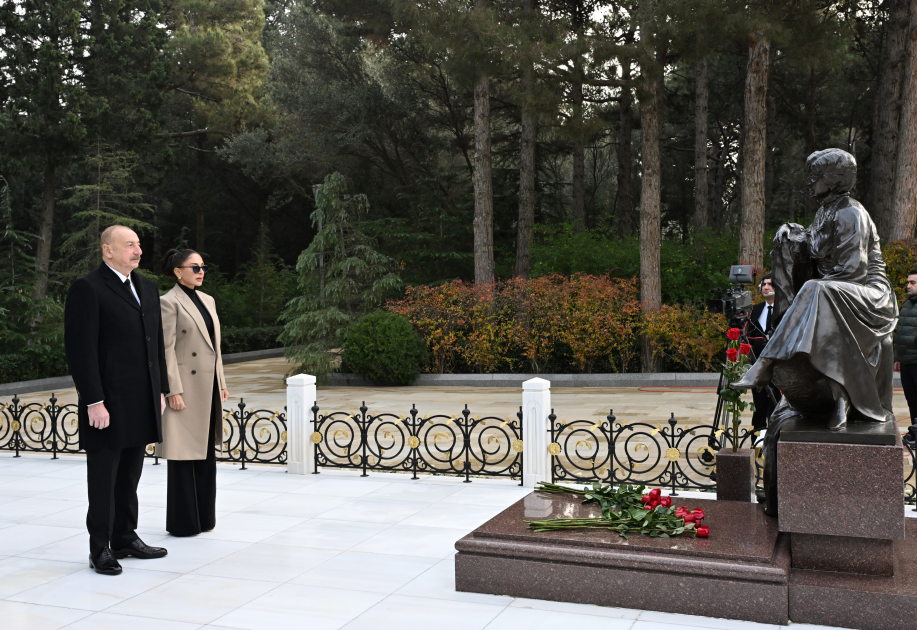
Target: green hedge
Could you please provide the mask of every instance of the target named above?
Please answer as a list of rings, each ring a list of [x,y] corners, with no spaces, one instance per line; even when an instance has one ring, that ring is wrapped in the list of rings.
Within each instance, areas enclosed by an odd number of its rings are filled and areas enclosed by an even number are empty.
[[[29,347],[17,353],[0,355],[0,383],[8,383],[62,376],[66,376],[69,372],[63,347],[38,346],[36,347]]]
[[[259,328],[247,328],[225,327],[221,329],[221,350],[223,354],[229,354],[252,351],[279,348],[283,345],[278,341],[278,337],[283,330],[283,326],[268,326]]]
[[[425,343],[414,330],[410,320],[400,315],[384,312],[375,312],[362,317],[349,331],[343,346],[343,365],[345,369],[366,377],[378,384],[409,385],[421,371],[427,354]]]

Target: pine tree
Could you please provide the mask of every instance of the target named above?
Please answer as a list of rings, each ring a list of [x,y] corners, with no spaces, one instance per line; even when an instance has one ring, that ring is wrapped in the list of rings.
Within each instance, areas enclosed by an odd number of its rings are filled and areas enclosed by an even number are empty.
[[[42,301],[47,297],[54,225],[58,172],[78,151],[86,130],[85,117],[96,113],[101,105],[89,93],[82,82],[81,62],[86,58],[89,41],[81,26],[85,4],[80,0],[26,0],[22,2],[5,2],[0,5],[0,91],[3,96],[2,104],[11,123],[4,131],[4,144],[41,164],[43,183],[38,225],[34,280],[31,295],[33,300]]]
[[[376,308],[387,295],[399,289],[401,285],[395,270],[395,261],[377,252],[372,241],[358,229],[358,221],[367,214],[369,205],[365,195],[349,195],[343,175],[333,173],[325,178],[324,183],[314,187],[316,208],[311,217],[318,234],[300,256],[295,269],[299,272],[298,295],[289,302],[281,318],[285,325],[281,340],[287,348],[287,358],[298,363],[297,371],[311,373],[323,379],[333,368],[328,351],[340,347],[348,330],[360,317]]]
[[[72,278],[84,275],[100,264],[102,260],[99,245],[100,233],[110,225],[119,224],[127,226],[139,234],[154,229],[147,220],[152,216],[152,205],[144,201],[143,194],[135,189],[133,174],[137,167],[137,156],[131,152],[116,150],[98,141],[94,152],[85,157],[83,165],[92,182],[78,185],[69,189],[71,196],[64,203],[76,211],[70,219],[76,228],[65,237],[60,249],[63,275]]]
[[[915,222],[917,222],[917,183],[917,0],[909,0],[909,18],[906,40],[906,57],[903,65],[904,79],[902,89],[902,107],[900,115],[894,201],[894,221],[890,235],[891,240],[913,239],[915,232]]]
[[[902,107],[901,91],[904,75],[903,66],[906,53],[906,37],[908,30],[908,0],[886,0],[887,16],[882,27],[883,37],[882,53],[880,58],[872,124],[872,157],[870,186],[866,206],[874,221],[880,237],[883,241],[888,240],[892,227],[898,142],[899,120]]]
[[[261,42],[265,21],[264,0],[181,0],[171,5],[168,17],[174,32],[168,46],[171,67],[168,106],[173,115],[168,137],[182,142],[193,155],[196,247],[202,252],[206,250],[207,211],[213,192],[213,178],[209,171],[215,166],[213,158],[214,147],[221,145],[224,139],[242,131],[246,125],[256,124],[266,118],[268,112],[262,99],[262,83],[268,68],[268,59]]]

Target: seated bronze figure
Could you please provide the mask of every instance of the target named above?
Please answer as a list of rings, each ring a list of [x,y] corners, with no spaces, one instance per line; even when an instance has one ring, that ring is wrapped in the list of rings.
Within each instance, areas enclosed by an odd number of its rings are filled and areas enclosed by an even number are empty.
[[[765,488],[768,514],[776,514],[776,447],[781,425],[790,419],[802,417],[822,422],[832,431],[843,431],[849,421],[893,422],[892,403],[893,352],[892,339],[898,311],[895,295],[888,279],[876,229],[864,206],[849,196],[856,180],[856,161],[852,155],[839,149],[828,149],[811,154],[806,161],[806,183],[809,195],[821,204],[808,230],[797,224],[784,224],[776,234],[771,258],[775,293],[774,318],[778,323],[771,339],[753,367],[733,387],[740,389],[764,386],[771,381],[784,395],[771,417],[765,439]]]

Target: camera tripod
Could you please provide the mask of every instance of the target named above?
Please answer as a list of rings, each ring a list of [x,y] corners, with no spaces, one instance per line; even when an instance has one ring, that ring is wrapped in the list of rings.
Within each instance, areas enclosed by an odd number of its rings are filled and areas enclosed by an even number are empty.
[[[730,414],[727,401],[719,396],[719,392],[730,385],[721,369],[717,390],[717,403],[712,430],[708,440],[708,446],[715,452],[722,448],[722,443],[717,434],[721,429],[725,432],[729,429],[731,422]],[[751,345],[746,330],[748,322],[748,317],[745,315],[729,320],[729,328],[738,328],[740,332],[739,342]],[[765,386],[769,394],[774,401],[779,400],[778,390],[771,384]],[[716,456],[705,450],[701,458],[706,463],[712,462]],[[756,359],[752,351],[751,358]],[[727,349],[729,344],[727,339]]]

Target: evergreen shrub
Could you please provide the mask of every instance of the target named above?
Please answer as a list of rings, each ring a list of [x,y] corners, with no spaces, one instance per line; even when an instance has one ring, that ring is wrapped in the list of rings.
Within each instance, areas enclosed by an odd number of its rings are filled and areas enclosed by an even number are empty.
[[[426,347],[423,340],[418,336],[409,320],[404,317],[390,312],[378,311],[362,317],[348,332],[343,347],[343,363],[346,369],[381,384],[409,385],[422,370],[426,357]]]
[[[0,355],[0,383],[10,383],[69,375],[69,371],[63,347],[55,346],[32,346],[15,353]]]

